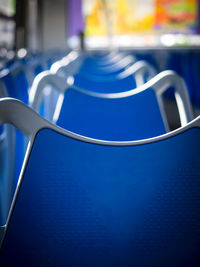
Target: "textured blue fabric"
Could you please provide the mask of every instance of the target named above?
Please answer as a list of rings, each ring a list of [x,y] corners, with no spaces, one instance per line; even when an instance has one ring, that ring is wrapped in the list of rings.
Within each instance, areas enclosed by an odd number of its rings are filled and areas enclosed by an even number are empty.
[[[200,266],[199,246],[200,242],[200,200],[199,196],[200,186],[200,159],[199,155],[200,139],[199,129],[193,129],[175,137],[147,145],[125,147],[117,147],[97,145],[75,140],[57,133],[51,130],[45,129],[39,132],[34,143],[23,178],[0,257],[0,266],[5,267],[19,266],[24,267],[58,266],[62,267],[93,266],[97,267],[108,266],[130,267],[135,266]]]

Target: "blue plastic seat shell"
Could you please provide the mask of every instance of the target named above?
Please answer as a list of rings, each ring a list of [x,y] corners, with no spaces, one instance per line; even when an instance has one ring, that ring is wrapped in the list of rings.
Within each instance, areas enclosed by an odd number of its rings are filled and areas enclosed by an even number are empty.
[[[199,194],[200,186],[199,129],[192,129],[176,136],[153,143],[135,146],[107,146],[83,142],[63,135],[48,129],[43,129],[37,135],[22,180],[21,187],[18,194],[0,258],[0,263],[6,266],[56,266],[183,266],[193,263],[200,263],[199,248],[200,234],[199,230],[200,214],[200,201]]]
[[[114,141],[139,140],[156,136],[163,134],[166,132],[165,126],[161,114],[155,92],[150,88],[140,93],[127,97],[108,99],[110,98],[102,98],[89,95],[72,88],[68,88],[66,92],[57,123],[60,126],[68,130],[84,136],[97,139]]]

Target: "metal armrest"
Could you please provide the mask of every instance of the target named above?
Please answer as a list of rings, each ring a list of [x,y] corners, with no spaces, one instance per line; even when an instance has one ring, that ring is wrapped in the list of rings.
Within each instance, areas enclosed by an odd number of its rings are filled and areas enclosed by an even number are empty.
[[[5,123],[9,123],[15,127],[27,137],[31,140],[39,130],[45,127],[47,127],[51,125],[48,121],[43,118],[33,110],[26,105],[22,102],[16,99],[12,98],[4,98],[0,99],[0,125]]]
[[[136,81],[137,88],[139,86],[140,86],[145,83],[144,79],[144,75],[146,72],[148,76],[148,80],[149,80],[154,77],[155,77],[157,73],[154,67],[152,66],[147,62],[143,60],[142,60],[135,63],[129,67],[124,71],[117,76],[121,79],[122,79],[127,77],[131,75],[133,75]]]
[[[45,71],[37,75],[33,83],[32,87],[30,91],[29,100],[31,106],[34,110],[38,111],[40,105],[42,100],[42,94],[44,89],[47,85],[51,85],[58,91],[60,91],[60,93],[64,93],[66,89],[67,85],[66,80],[61,77],[60,77],[56,74],[51,73],[51,71]]]
[[[77,59],[80,59],[80,56],[78,52],[74,51],[71,52],[66,56],[60,60],[56,62],[52,65],[50,70],[52,73],[56,73],[68,67],[68,66],[72,61],[73,63],[79,60]]]
[[[155,91],[157,95],[161,110],[163,112],[163,116],[167,116],[165,115],[167,114],[164,115],[163,98],[162,96],[164,92],[166,92],[169,87],[174,87],[175,91],[175,97],[179,114],[181,125],[182,126],[186,125],[186,124],[194,118],[190,101],[186,85],[184,81],[176,72],[172,71],[165,71],[164,70],[162,78],[155,84],[152,87]]]
[[[158,74],[153,78],[144,84],[134,89],[127,91],[119,93],[110,94],[99,94],[95,93],[96,96],[101,95],[101,97],[110,98],[116,98],[127,97],[141,92],[150,88],[152,88],[155,92],[157,97],[164,123],[165,123],[166,129],[170,128],[168,126],[166,114],[164,108],[163,99],[162,94],[167,91],[169,87],[174,87],[175,91],[175,97],[177,104],[180,119],[181,123],[181,127],[185,125],[194,118],[190,101],[186,86],[184,80],[175,72],[170,70],[166,70]]]
[[[136,62],[136,58],[135,57],[131,55],[126,55],[128,56],[123,57],[119,60],[114,63],[112,67],[115,66],[119,66],[121,68],[126,68],[126,67],[128,68],[130,64],[134,64]]]
[[[181,126],[184,126],[185,124],[193,119],[193,114],[192,109],[184,80],[178,75],[173,71],[167,70],[169,71],[164,71],[160,73],[146,83],[136,88],[122,93],[104,94],[100,93],[88,92],[86,93],[97,97],[108,98],[117,98],[126,97],[138,93],[143,92],[141,91],[146,90],[151,87],[155,92],[159,103],[160,109],[166,129],[170,128],[168,126],[166,114],[164,108],[163,100],[162,96],[165,91],[170,87],[175,87],[175,96],[181,123]],[[69,82],[68,83],[69,79],[65,80],[57,75],[47,71],[38,76],[34,83],[33,88],[33,95],[31,95],[30,102],[32,103],[32,107],[37,110],[39,106],[41,101],[41,97],[43,88],[47,85],[53,85],[56,90],[63,94],[69,86],[73,86],[73,82]],[[80,89],[80,90],[84,92],[84,89]]]

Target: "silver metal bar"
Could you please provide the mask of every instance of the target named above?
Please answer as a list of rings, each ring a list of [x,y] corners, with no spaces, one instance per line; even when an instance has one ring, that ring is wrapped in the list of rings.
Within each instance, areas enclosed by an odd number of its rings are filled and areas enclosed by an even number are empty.
[[[192,128],[200,128],[200,116],[199,116],[190,122],[186,125],[168,133],[158,136],[141,140],[125,141],[111,141],[99,140],[90,138],[73,133],[62,128],[48,121],[35,112],[35,111],[20,101],[12,98],[4,98],[0,100],[0,125],[4,123],[9,123],[13,125],[22,132],[26,136],[33,140],[38,131],[42,130],[44,128],[48,128],[56,131],[61,134],[85,142],[92,143],[101,145],[118,146],[129,146],[146,144],[158,141],[161,141],[174,136],[182,133]]]

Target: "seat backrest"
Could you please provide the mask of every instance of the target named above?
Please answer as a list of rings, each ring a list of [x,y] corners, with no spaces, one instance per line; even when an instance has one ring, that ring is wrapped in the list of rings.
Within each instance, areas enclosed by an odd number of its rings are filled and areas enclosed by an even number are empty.
[[[106,54],[101,54],[101,55],[96,53],[86,52],[82,53],[82,54],[84,57],[84,63],[88,65],[90,67],[105,67],[114,65],[122,65],[123,64],[127,65],[127,60],[127,58],[124,63],[124,60],[122,60],[128,56],[128,55],[129,54],[120,52],[114,51],[112,51],[114,52],[109,52]],[[134,59],[134,56],[132,56],[132,59]],[[121,64],[121,60],[123,63]]]
[[[115,77],[112,79],[104,79],[106,80],[100,79],[92,79],[92,77],[88,78],[87,76],[83,76],[79,74],[77,74],[72,76],[73,78],[73,84],[77,87],[79,87],[88,90],[101,93],[114,93],[126,91],[137,87],[136,82],[136,81],[133,75],[128,76],[123,78],[124,79],[117,79],[119,78]],[[71,77],[68,78],[71,79]]]
[[[98,139],[111,140],[136,140],[151,137],[165,133],[166,131],[155,93],[152,89],[145,90],[145,91],[131,96],[119,98],[103,98],[86,93],[75,88],[70,88],[66,91],[59,116],[56,124],[75,133]]]
[[[24,64],[26,71],[27,78],[29,86],[29,87],[31,86],[36,75],[45,70],[48,69],[47,63],[45,61],[43,57],[43,56],[42,56],[37,55],[22,59],[22,64]]]
[[[162,94],[170,87],[174,87],[175,91],[175,96],[177,103],[181,124],[183,126],[193,118],[192,110],[186,88],[183,80],[172,71],[166,71],[162,72],[140,87],[120,93],[107,94],[93,92],[72,86],[62,78],[48,71],[39,75],[35,80],[30,95],[30,101],[32,106],[35,110],[39,110],[43,91],[46,85],[52,85],[61,95],[54,113],[53,121],[65,127],[65,125],[78,127],[81,125],[80,130],[82,132],[87,124],[89,131],[88,137],[96,131],[99,136],[99,132],[95,128],[100,130],[100,132],[105,134],[99,138],[103,139],[108,138],[105,133],[109,133],[110,138],[115,138],[109,140],[125,140],[120,138],[121,125],[125,125],[123,138],[129,140],[135,138],[135,133],[139,133],[136,138],[137,139],[153,136],[156,131],[158,135],[168,130],[168,123],[163,104]],[[65,94],[64,101],[64,105],[62,102],[62,94]],[[94,127],[89,120],[90,118],[94,120]],[[135,128],[133,132],[126,131],[126,130]],[[102,128],[103,125],[106,125],[107,129]],[[121,124],[117,123],[118,118]],[[137,123],[134,125],[134,118]],[[146,127],[142,128],[145,123]],[[85,120],[85,127],[83,124]],[[147,127],[151,124],[150,128]],[[77,126],[75,124],[77,121]],[[97,136],[92,137],[97,138]]]
[[[104,76],[117,74],[123,71],[128,67],[137,61],[136,60],[134,57],[130,56],[126,56],[117,62],[112,63],[109,65],[103,66],[99,66],[95,64],[89,64],[85,62],[84,61],[79,70],[80,73],[86,74],[89,72],[92,74],[97,75]]]
[[[24,167],[21,174],[20,184],[14,200],[0,257],[0,265],[7,266],[96,266],[186,266],[192,263],[200,263],[199,250],[200,236],[199,232],[200,222],[199,218],[200,208],[199,190],[200,186],[200,159],[199,155],[200,139],[200,117],[184,127],[161,137],[135,142],[109,142],[92,140],[70,133],[47,122],[21,103],[12,100],[0,101],[0,113],[5,106],[19,114],[23,112],[24,116],[23,121],[6,113],[6,121],[0,114],[2,122],[10,122],[21,128],[22,131],[31,137],[31,143]]]
[[[23,64],[19,63],[21,62],[16,62],[10,69],[4,69],[0,74],[0,78],[1,80],[4,84],[7,90],[9,96],[12,97],[16,98],[24,102],[24,103],[28,103],[28,91],[29,87],[26,75]]]
[[[51,69],[53,73],[57,73],[61,77],[73,79],[73,82],[75,86],[90,90],[97,92],[113,93],[126,91],[139,86],[143,84],[154,77],[157,73],[155,69],[149,64],[145,61],[139,61],[132,64],[124,70],[118,73],[105,75],[104,76],[95,74],[88,70],[84,73],[80,71],[73,70],[73,63],[75,66],[76,62],[74,62],[63,64],[60,63],[60,67],[56,66]],[[72,77],[69,76],[72,75]]]

